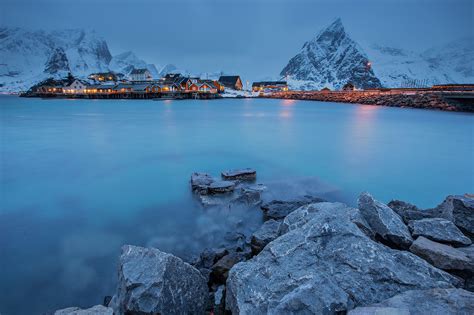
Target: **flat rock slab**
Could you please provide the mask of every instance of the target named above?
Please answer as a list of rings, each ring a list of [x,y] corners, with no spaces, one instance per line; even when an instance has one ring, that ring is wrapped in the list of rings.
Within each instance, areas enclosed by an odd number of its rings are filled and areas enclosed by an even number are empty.
[[[370,307],[358,307],[348,312],[348,315],[402,315],[425,315],[429,314],[444,315],[470,315],[474,314],[474,293],[461,289],[431,289],[429,290],[411,290],[404,292]]]
[[[235,188],[235,183],[231,181],[216,181],[212,183],[208,186],[208,190],[210,194],[217,194],[233,192]]]
[[[113,315],[113,309],[111,308],[100,305],[97,305],[87,309],[82,309],[78,307],[71,307],[56,311],[55,311],[54,315]]]
[[[162,252],[157,249],[126,245],[122,247],[122,252],[119,262],[119,276],[117,290],[110,304],[114,308],[115,314],[204,314],[208,299],[208,288],[206,280],[197,269],[186,263],[176,256]]]
[[[256,178],[256,170],[249,168],[245,168],[243,169],[239,169],[223,171],[221,174],[223,179],[228,180],[255,180]]]
[[[200,194],[207,194],[209,185],[210,185],[215,181],[212,176],[206,173],[202,173],[196,172],[191,175],[191,186],[193,191]]]
[[[467,254],[460,250],[447,245],[432,241],[420,235],[413,243],[410,248],[411,252],[424,259],[436,267],[445,270],[474,271],[474,267],[471,260]]]
[[[238,263],[230,270],[226,285],[226,308],[234,314],[332,314],[349,310],[357,306],[377,303],[409,289],[425,289],[438,287],[449,288],[462,285],[462,281],[434,267],[422,259],[409,252],[392,249],[370,239],[352,220],[360,216],[359,210],[339,203],[317,203],[303,207],[292,212],[293,219],[286,233],[269,243],[258,255],[247,261]],[[305,207],[311,207],[312,211],[303,212]],[[300,217],[303,223],[297,222]]]
[[[428,218],[425,219],[410,221],[408,225],[413,237],[423,236],[424,237],[437,242],[447,243],[456,246],[467,246],[472,243],[470,239],[463,234],[456,226],[453,222],[445,219],[439,218]]]
[[[368,193],[363,193],[359,196],[358,203],[359,209],[362,215],[375,233],[377,235],[389,245],[404,249],[408,249],[413,240],[407,226],[404,223],[399,215],[386,205],[376,200]]]

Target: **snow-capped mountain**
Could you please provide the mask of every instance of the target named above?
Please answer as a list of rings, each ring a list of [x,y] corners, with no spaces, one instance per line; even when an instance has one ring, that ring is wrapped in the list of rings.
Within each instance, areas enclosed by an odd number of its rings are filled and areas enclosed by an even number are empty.
[[[310,89],[320,89],[324,87],[328,87],[332,89],[341,89],[348,81],[361,88],[372,88],[381,86],[380,80],[376,77],[369,64],[369,59],[361,47],[353,40],[348,36],[340,19],[337,19],[323,30],[314,38],[304,44],[300,52],[294,57],[289,62],[279,74],[286,77],[291,85],[298,85],[299,88]]]
[[[31,31],[19,28],[0,28],[0,92],[15,92],[21,90],[25,90],[35,83],[52,76],[61,76],[70,71],[76,76],[84,77],[93,72],[107,71],[111,56],[106,42],[94,32],[86,32],[82,30],[68,30],[47,32],[43,31]]]
[[[376,44],[366,44],[360,45],[350,38],[343,26],[341,20],[337,19],[330,25],[309,42],[305,43],[299,54],[292,58],[286,67],[282,70],[281,75],[286,77],[291,87],[295,89],[319,89],[326,87],[333,89],[340,89],[345,83],[350,82],[359,88],[376,87],[380,86],[389,87],[396,87],[411,86],[415,83],[430,86],[436,84],[461,83],[474,83],[474,77],[473,63],[474,57],[474,42],[473,38],[467,38],[419,52]],[[370,63],[370,67],[366,66]]]

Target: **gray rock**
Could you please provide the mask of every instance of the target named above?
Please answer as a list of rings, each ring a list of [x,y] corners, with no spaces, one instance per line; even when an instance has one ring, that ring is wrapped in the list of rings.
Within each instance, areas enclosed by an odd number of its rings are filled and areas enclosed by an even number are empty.
[[[258,254],[267,244],[277,238],[279,234],[281,222],[273,220],[269,220],[264,223],[256,232],[254,232],[251,238],[251,246],[253,254]]]
[[[420,235],[413,243],[410,248],[410,251],[429,262],[434,266],[444,270],[473,271],[474,271],[474,267],[467,254],[460,250],[447,245],[432,241]]]
[[[407,225],[410,220],[418,220],[426,218],[431,218],[432,216],[431,212],[425,211],[420,209],[414,205],[403,201],[396,200],[392,200],[386,205],[397,213],[403,220]]]
[[[232,204],[242,204],[250,206],[255,206],[259,205],[262,201],[261,200],[261,190],[257,189],[255,189],[252,187],[243,187],[245,188],[241,188],[239,193],[237,197],[236,197],[232,200],[231,201]]]
[[[243,169],[229,170],[222,172],[222,178],[226,180],[255,180],[256,178],[256,170],[249,168],[245,168]]]
[[[359,210],[339,203],[315,203],[301,208],[291,213],[292,219],[301,218],[305,223],[301,224],[293,220],[287,227],[287,232],[271,242],[256,256],[245,262],[238,263],[230,270],[226,285],[226,308],[234,314],[276,314],[299,313],[333,314],[345,311],[359,305],[376,303],[409,289],[421,289],[439,287],[449,288],[463,284],[460,280],[434,267],[411,253],[392,249],[372,240],[353,222],[354,218],[360,217]]]
[[[234,191],[235,185],[235,183],[230,181],[213,181],[208,187],[208,192],[211,194],[217,194],[228,193]]]
[[[454,222],[454,224],[471,235],[474,235],[474,198],[458,195],[451,195],[446,198],[442,203],[435,208],[428,211],[433,212],[433,216],[445,218]]]
[[[122,252],[119,264],[119,277],[117,290],[111,302],[116,315],[130,314],[203,314],[206,308],[208,296],[208,287],[206,281],[199,271],[179,258],[155,249],[127,245],[122,247]]]
[[[305,196],[301,198],[296,200],[282,201],[284,200],[274,200],[261,206],[261,208],[264,214],[264,220],[266,221],[272,219],[276,220],[280,220],[284,219],[287,215],[300,207],[307,204],[319,202],[324,202],[325,200],[318,198],[309,196]]]
[[[423,236],[434,241],[450,244],[454,246],[466,246],[472,244],[471,240],[467,237],[455,226],[453,222],[442,218],[428,218],[425,219],[410,221],[408,225],[413,237]]]
[[[363,193],[359,196],[358,205],[360,212],[377,236],[388,245],[405,249],[409,248],[413,240],[406,225],[403,222],[399,215],[386,205],[376,200],[368,193]]]
[[[392,307],[376,306],[370,306],[366,307],[358,307],[348,312],[347,315],[410,315],[410,313],[408,309],[396,308]]]
[[[220,284],[225,284],[228,277],[228,272],[233,266],[239,262],[247,260],[244,254],[240,252],[232,252],[223,257],[214,264],[211,269],[210,282]]]
[[[207,194],[209,185],[211,185],[214,181],[214,179],[209,174],[205,173],[202,173],[196,172],[191,175],[191,186],[193,191],[199,194]]]
[[[56,311],[55,311],[54,315],[113,315],[113,309],[111,308],[100,305],[97,305],[87,309],[82,309],[78,307],[71,307]]]
[[[469,315],[474,314],[474,293],[461,289],[431,289],[429,290],[409,290],[379,303],[372,307],[359,307],[348,312],[348,315],[396,314],[423,315],[429,314],[444,315]],[[371,308],[383,310],[392,309],[393,312],[384,313],[374,312],[365,312],[362,310]]]
[[[219,286],[214,294],[214,299],[213,314],[216,315],[224,315],[225,313],[225,287],[226,286],[223,285]]]

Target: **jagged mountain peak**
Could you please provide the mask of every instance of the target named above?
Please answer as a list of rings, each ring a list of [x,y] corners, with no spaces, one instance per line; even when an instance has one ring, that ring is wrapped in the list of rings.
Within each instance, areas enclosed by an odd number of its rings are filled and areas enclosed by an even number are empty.
[[[334,89],[339,89],[349,82],[360,88],[371,88],[381,86],[380,81],[377,79],[369,65],[369,61],[364,51],[346,32],[340,18],[338,18],[322,30],[311,40],[305,43],[299,53],[289,61],[280,74],[288,79],[293,87],[312,89],[319,89],[324,87],[328,87]]]

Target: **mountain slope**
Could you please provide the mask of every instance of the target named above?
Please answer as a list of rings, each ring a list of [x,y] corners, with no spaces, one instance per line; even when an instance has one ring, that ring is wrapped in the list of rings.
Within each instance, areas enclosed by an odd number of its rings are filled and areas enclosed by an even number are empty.
[[[323,87],[328,87],[334,89],[339,89],[344,85],[349,82],[360,88],[367,88],[380,87],[381,83],[368,65],[369,59],[360,46],[347,35],[340,19],[336,19],[333,23],[323,30],[313,39],[305,43],[299,53],[289,61],[280,74],[288,78],[289,82],[294,85],[299,85],[305,88],[319,89]]]

